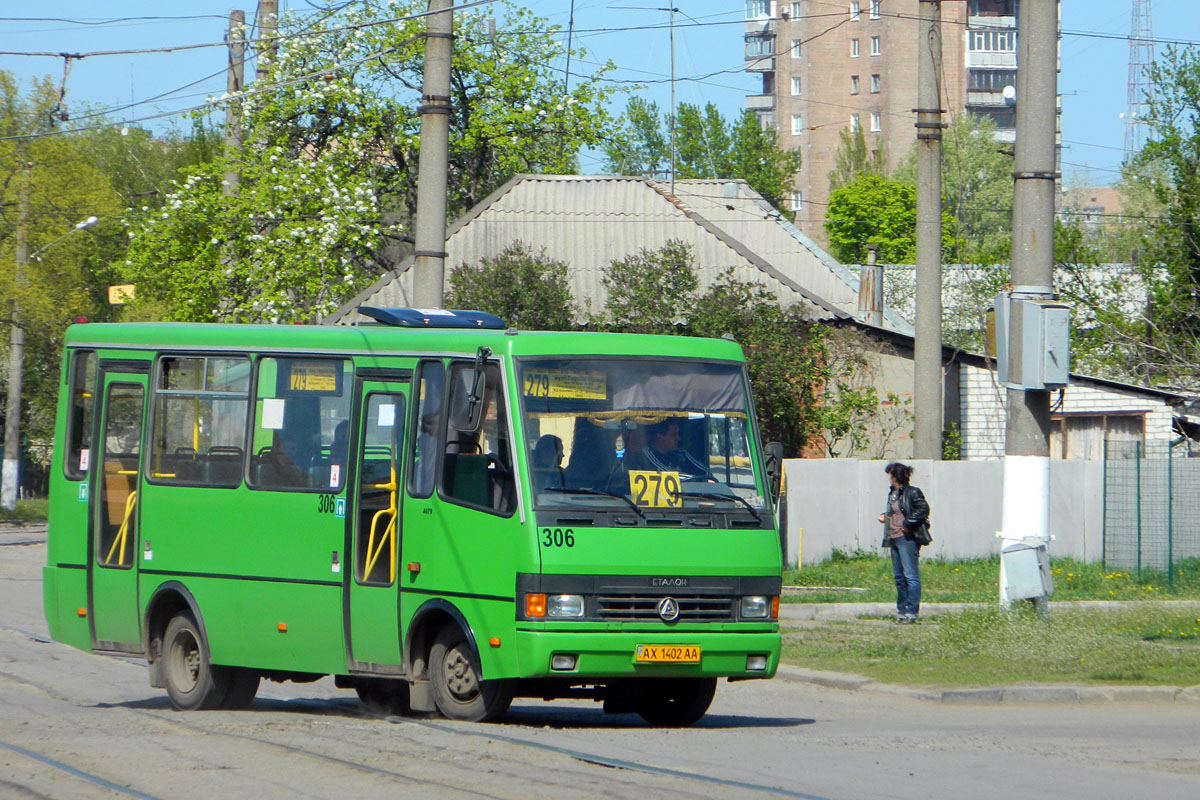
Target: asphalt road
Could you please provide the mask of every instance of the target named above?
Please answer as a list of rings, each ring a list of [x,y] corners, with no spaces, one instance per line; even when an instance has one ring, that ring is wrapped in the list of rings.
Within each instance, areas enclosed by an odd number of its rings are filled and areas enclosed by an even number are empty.
[[[711,711],[697,726],[684,730],[652,729],[633,716],[606,716],[591,702],[518,701],[500,724],[470,725],[429,718],[385,718],[362,713],[353,693],[335,689],[329,679],[313,684],[265,684],[250,711],[176,713],[161,690],[149,688],[145,667],[136,661],[94,656],[49,641],[41,612],[39,571],[45,557],[44,534],[29,529],[0,532],[0,798],[346,798],[404,797],[473,798],[829,798],[1144,798],[1192,800],[1200,796],[1200,704],[1153,696],[1093,697],[1090,702],[939,702],[883,687],[831,688],[795,672],[790,680],[721,684]]]

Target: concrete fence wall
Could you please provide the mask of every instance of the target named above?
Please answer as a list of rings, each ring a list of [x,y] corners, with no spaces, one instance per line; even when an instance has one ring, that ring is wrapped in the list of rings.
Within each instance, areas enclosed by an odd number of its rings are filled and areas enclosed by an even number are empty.
[[[835,548],[847,552],[858,550],[878,552],[883,530],[877,519],[885,504],[889,484],[884,469],[887,462],[844,459],[793,459],[785,461],[787,496],[787,563],[792,566],[814,565],[829,558]],[[999,553],[1003,488],[1003,460],[975,461],[908,461],[914,469],[912,483],[922,489],[930,505],[933,542],[922,555],[948,560],[981,557]],[[1088,562],[1100,561],[1102,552],[1104,462],[1096,460],[1055,460],[1051,462],[1050,555]]]

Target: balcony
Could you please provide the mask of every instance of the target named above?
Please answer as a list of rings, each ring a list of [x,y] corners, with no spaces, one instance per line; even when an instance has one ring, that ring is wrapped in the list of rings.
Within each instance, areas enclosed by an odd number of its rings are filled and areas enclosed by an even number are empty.
[[[1001,15],[972,15],[968,17],[968,26],[971,28],[1005,28],[1016,29],[1017,25],[1017,21],[1015,16]]]
[[[758,55],[754,56],[746,55],[745,60],[744,69],[749,72],[770,72],[775,70],[775,58],[771,55]]]
[[[772,110],[775,108],[775,100],[774,95],[767,94],[761,95],[753,95],[745,97],[745,108],[756,112]]]
[[[1014,51],[1001,52],[995,51],[967,51],[966,56],[966,68],[994,67],[1015,69],[1017,65],[1017,57]]]

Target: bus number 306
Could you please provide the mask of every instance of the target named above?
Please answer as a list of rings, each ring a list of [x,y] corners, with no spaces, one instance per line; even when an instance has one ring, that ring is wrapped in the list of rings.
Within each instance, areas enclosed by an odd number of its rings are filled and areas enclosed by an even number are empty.
[[[541,533],[543,538],[541,542],[543,547],[573,547],[575,542],[573,529],[551,528],[542,528]]]

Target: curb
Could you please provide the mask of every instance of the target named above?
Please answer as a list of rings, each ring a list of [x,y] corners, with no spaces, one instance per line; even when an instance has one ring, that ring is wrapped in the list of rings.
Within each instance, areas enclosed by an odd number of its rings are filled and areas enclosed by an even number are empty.
[[[1200,686],[1185,687],[1167,686],[1023,686],[965,689],[944,689],[912,687],[883,683],[864,676],[813,670],[780,664],[774,678],[790,682],[808,683],[829,688],[850,691],[871,691],[908,697],[919,700],[951,704],[999,704],[1003,703],[1076,704],[1106,704],[1126,702],[1189,703],[1200,703]]]

